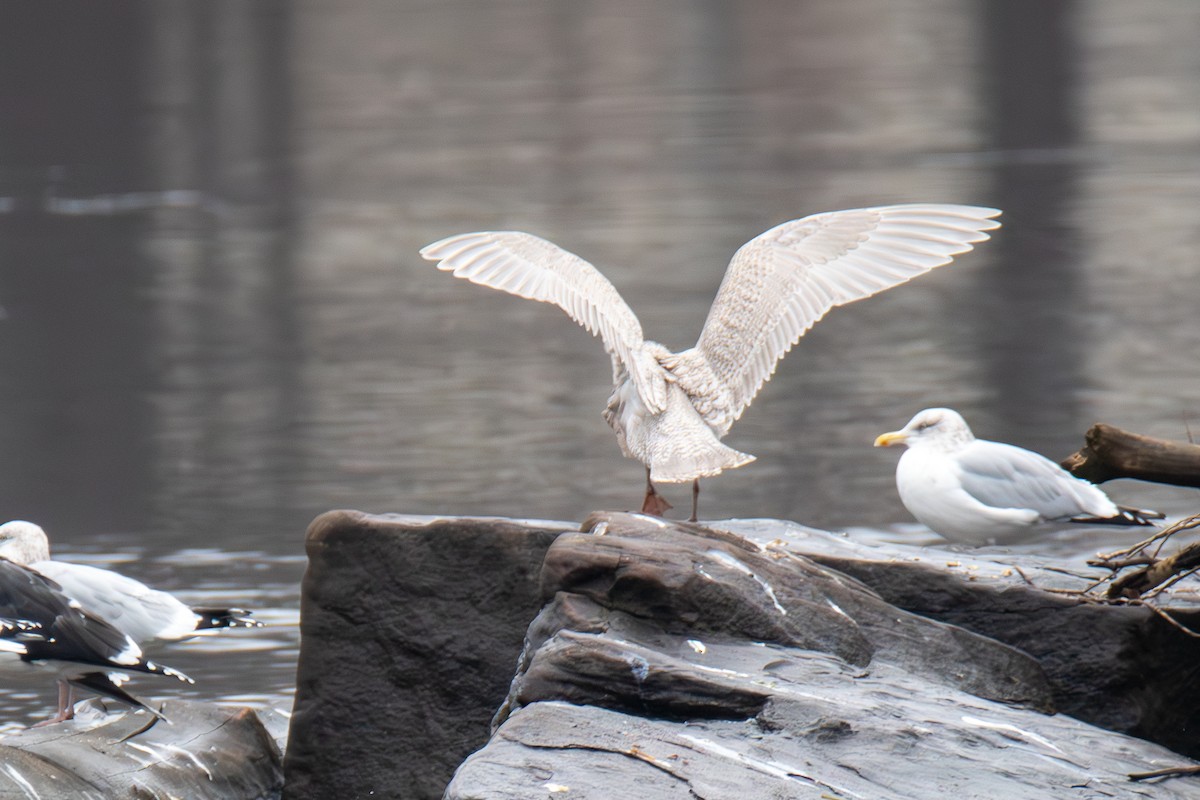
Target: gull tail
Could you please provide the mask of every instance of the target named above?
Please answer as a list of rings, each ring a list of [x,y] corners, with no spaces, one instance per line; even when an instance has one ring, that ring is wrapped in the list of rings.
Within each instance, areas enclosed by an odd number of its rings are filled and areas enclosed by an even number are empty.
[[[720,474],[723,470],[737,468],[755,460],[755,456],[738,451],[721,443],[712,435],[704,439],[695,439],[679,442],[682,446],[676,447],[674,442],[664,442],[663,452],[656,453],[651,466],[651,480],[658,482],[677,483]]]
[[[676,389],[668,393],[667,407],[664,413],[643,417],[640,433],[642,452],[637,454],[651,468],[651,480],[675,483],[718,475],[724,470],[736,468],[755,460],[754,456],[736,450],[721,443],[718,436],[701,417],[683,391]]]

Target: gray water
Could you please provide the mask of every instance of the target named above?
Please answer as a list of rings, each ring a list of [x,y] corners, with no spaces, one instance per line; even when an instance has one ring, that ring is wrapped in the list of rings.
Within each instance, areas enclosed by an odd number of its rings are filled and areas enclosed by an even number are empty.
[[[1195,284],[1200,264],[1200,5],[1191,0],[750,2],[310,2],[159,0],[143,3],[3,4],[0,19],[0,516],[43,523],[63,557],[111,565],[192,599],[252,606],[270,626],[178,648],[169,660],[199,681],[181,693],[286,709],[291,702],[305,525],[327,508],[572,519],[640,503],[642,467],[623,458],[599,414],[610,388],[603,347],[556,310],[451,279],[417,257],[419,246],[457,231],[518,228],[547,237],[598,265],[635,308],[649,337],[679,349],[694,341],[729,257],[741,243],[781,221],[819,211],[909,201],[991,204],[1006,210],[996,240],[908,286],[832,313],[801,341],[726,440],[759,460],[702,485],[702,517],[778,517],[866,536],[936,542],[909,518],[892,486],[896,452],[873,450],[871,440],[929,405],[957,407],[980,435],[1065,457],[1096,420],[1175,440],[1200,427]],[[1181,515],[1199,510],[1194,492],[1122,482],[1109,488],[1117,500]],[[25,722],[50,712],[49,681],[12,689],[0,702],[0,718]],[[1034,552],[1091,553],[1129,535],[1110,531],[1023,545]],[[164,697],[177,689],[142,678],[134,691]],[[665,486],[667,497],[686,510],[687,487]]]

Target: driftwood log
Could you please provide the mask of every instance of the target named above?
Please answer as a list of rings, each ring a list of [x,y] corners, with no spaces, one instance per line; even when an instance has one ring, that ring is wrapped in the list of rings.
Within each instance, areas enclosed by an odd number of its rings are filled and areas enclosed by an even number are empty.
[[[1086,433],[1084,447],[1061,462],[1061,466],[1076,476],[1098,484],[1112,479],[1129,478],[1174,485],[1200,488],[1200,445],[1159,439],[1126,431],[1103,422],[1092,426]]]
[[[1061,466],[1076,476],[1097,484],[1116,478],[1130,478],[1180,486],[1200,488],[1200,445],[1159,439],[1131,432],[1103,423],[1097,423],[1086,432],[1084,447],[1061,462]],[[1139,598],[1175,577],[1200,569],[1200,543],[1193,543],[1168,557],[1160,558],[1145,551],[1146,547],[1162,541],[1178,531],[1197,527],[1196,517],[1181,522],[1133,548],[1088,563],[1097,566],[1107,566],[1115,570],[1130,566],[1145,566],[1113,580],[1106,591],[1108,598]]]

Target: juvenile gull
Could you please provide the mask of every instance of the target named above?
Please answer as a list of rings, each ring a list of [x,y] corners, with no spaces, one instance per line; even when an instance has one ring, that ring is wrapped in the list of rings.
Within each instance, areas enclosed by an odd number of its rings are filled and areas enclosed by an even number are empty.
[[[875,447],[908,446],[895,470],[897,487],[902,503],[919,521],[948,540],[978,545],[1019,535],[1041,523],[1050,522],[1133,525],[1151,525],[1147,518],[1163,518],[1154,512],[1117,506],[1095,485],[1075,477],[1050,460],[1034,452],[1008,444],[976,439],[960,414],[948,408],[933,408],[920,411],[904,428],[877,436]]]
[[[215,632],[219,629],[233,627],[260,627],[260,623],[250,618],[250,611],[233,608],[190,607],[169,593],[153,589],[138,581],[109,570],[50,559],[48,537],[40,526],[24,520],[16,520],[0,525],[0,557],[28,567],[56,582],[68,596],[79,602],[82,607],[120,629],[144,648]]]
[[[640,322],[612,284],[588,262],[546,240],[527,233],[510,231],[463,233],[425,246],[420,255],[457,277],[527,298],[556,305],[595,336],[599,335],[612,359],[614,389],[602,414],[615,433],[624,455],[644,463],[647,483],[642,512],[661,515],[671,506],[655,491],[654,482],[693,482],[692,520],[696,519],[699,480],[748,463],[755,458],[720,443],[797,340],[831,308],[865,298],[945,264],[990,237],[984,232],[998,227],[999,209],[957,205],[910,204],[822,213],[783,223],[750,240],[734,253],[695,347],[676,353],[643,337]]]
[[[129,636],[102,619],[80,608],[79,603],[64,594],[55,582],[28,568],[0,557],[0,673],[22,672],[46,667],[56,674],[59,686],[58,712],[50,721],[62,721],[73,717],[73,687],[82,687],[161,716],[120,687],[126,672],[156,673],[190,683],[191,679],[176,670],[147,660],[138,646]]]

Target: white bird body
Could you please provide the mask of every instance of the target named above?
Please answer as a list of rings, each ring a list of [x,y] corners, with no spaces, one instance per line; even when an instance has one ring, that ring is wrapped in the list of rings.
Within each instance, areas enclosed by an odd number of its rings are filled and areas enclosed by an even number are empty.
[[[907,445],[896,468],[896,484],[902,503],[920,522],[949,540],[978,545],[1012,538],[1026,533],[1041,523],[1080,522],[1124,524],[1147,524],[1144,519],[1114,504],[1100,488],[1070,474],[1040,454],[1011,445],[975,438],[963,418],[952,409],[938,408],[922,410],[901,430],[880,435],[875,446]]]
[[[704,407],[703,402],[711,396],[685,383],[680,376],[662,362],[670,364],[678,358],[657,343],[647,342],[643,350],[664,360],[654,362],[655,380],[663,383],[662,407],[656,411],[647,407],[635,381],[626,373],[621,376],[602,414],[616,435],[623,454],[648,465],[652,481],[680,482],[713,476],[753,461],[754,457],[721,444],[720,438],[732,423],[732,419],[722,419],[719,411]]]
[[[612,359],[614,388],[603,413],[625,455],[646,465],[649,489],[642,509],[656,511],[652,481],[676,482],[695,481],[747,464],[755,458],[720,443],[792,346],[830,309],[873,295],[944,264],[990,237],[984,232],[998,227],[997,209],[943,204],[912,204],[822,213],[780,224],[746,243],[734,254],[695,347],[676,353],[643,337],[640,322],[612,284],[591,264],[550,242],[530,234],[511,231],[467,233],[446,238],[422,248],[421,255],[457,277],[531,299],[554,304],[602,340]]]
[[[201,618],[188,606],[168,593],[152,589],[138,581],[111,571],[91,566],[51,560],[41,560],[27,566],[58,583],[66,594],[123,631],[144,647],[149,648],[198,635],[197,625]]]
[[[0,525],[0,556],[28,567],[59,584],[65,594],[75,600],[85,609],[120,629],[143,647],[150,648],[200,635],[210,634],[223,627],[252,627],[260,624],[246,617],[248,612],[238,609],[193,609],[169,593],[154,589],[136,580],[112,571],[90,566],[50,559],[48,538],[41,527],[31,522],[17,520]]]

